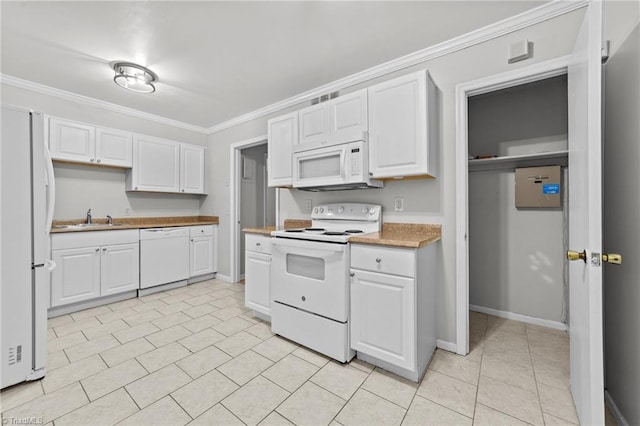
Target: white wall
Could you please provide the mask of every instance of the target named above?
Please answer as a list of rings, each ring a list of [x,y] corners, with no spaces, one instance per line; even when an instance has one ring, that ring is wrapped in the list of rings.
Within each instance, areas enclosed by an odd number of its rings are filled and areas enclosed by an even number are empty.
[[[515,207],[515,172],[511,170],[469,172],[469,304],[556,322],[563,322],[565,285],[564,274],[564,221],[562,209],[519,209]],[[470,98],[468,105],[468,134],[470,155],[515,155],[567,149],[567,76],[561,76]]]
[[[205,196],[140,193],[125,193],[125,170],[120,170],[77,165],[64,165],[56,162],[54,169],[56,180],[56,201],[54,219],[74,219],[83,218],[89,208],[93,209],[94,217],[103,217],[109,214],[114,217],[131,216],[169,216],[198,215]],[[2,85],[2,103],[15,105],[40,111],[45,114],[92,124],[140,133],[198,145],[207,145],[206,135],[110,111],[100,109],[10,86]]]
[[[604,250],[623,254],[623,265],[604,265],[605,335],[606,389],[629,425],[640,424],[640,290],[640,244],[640,225],[638,221],[640,217],[640,171],[638,167],[640,160],[640,26],[637,20],[635,27],[626,39],[618,40],[619,49],[605,66],[604,127]],[[640,8],[636,1],[636,9]]]
[[[438,338],[451,342],[455,342],[455,185],[455,86],[460,83],[564,55],[570,53],[578,29],[582,19],[583,11],[577,11],[431,61],[373,81],[369,84],[427,67],[440,91],[439,107],[441,115],[440,161],[441,165],[439,179],[389,183],[385,188],[377,190],[346,191],[329,193],[313,193],[284,189],[280,190],[280,219],[309,217],[303,209],[305,199],[311,199],[314,204],[326,201],[373,201],[383,205],[383,220],[443,224],[443,238],[442,242],[444,281],[438,285]],[[219,270],[222,275],[229,275],[229,254],[223,250],[229,240],[229,212],[228,208],[229,190],[229,144],[266,134],[267,116],[217,133],[210,137],[210,157],[214,164],[211,183],[213,187],[212,196],[204,204],[203,209],[213,209],[220,217],[220,245]],[[527,38],[535,44],[535,55],[532,59],[511,65],[507,64],[508,47],[511,43]],[[393,198],[399,194],[405,196],[405,212],[392,212]],[[366,85],[349,88],[355,90]]]

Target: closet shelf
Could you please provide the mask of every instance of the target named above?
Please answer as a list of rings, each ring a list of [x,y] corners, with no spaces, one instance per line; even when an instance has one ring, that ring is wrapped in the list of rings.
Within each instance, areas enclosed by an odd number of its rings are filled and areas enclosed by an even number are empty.
[[[530,167],[555,165],[566,166],[568,163],[568,150],[519,155],[505,156],[491,158],[468,160],[468,172],[514,169],[520,167]]]

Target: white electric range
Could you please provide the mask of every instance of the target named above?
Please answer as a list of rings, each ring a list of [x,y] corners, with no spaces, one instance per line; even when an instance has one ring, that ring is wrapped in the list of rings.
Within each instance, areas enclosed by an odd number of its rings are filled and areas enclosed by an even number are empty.
[[[342,362],[349,361],[355,354],[349,343],[349,281],[350,255],[349,238],[355,234],[379,232],[381,228],[381,205],[344,203],[316,206],[312,213],[312,227],[306,228],[272,231],[271,291],[272,331]]]

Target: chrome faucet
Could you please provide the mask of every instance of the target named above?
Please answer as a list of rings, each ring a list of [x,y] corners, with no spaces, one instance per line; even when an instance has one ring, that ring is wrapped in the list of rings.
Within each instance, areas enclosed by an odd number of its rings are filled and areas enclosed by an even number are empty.
[[[113,220],[111,216],[109,215],[105,216],[107,217],[107,222],[108,220],[107,224],[109,225],[113,225]]]
[[[92,220],[91,209],[89,209],[86,216],[86,224],[92,224]]]

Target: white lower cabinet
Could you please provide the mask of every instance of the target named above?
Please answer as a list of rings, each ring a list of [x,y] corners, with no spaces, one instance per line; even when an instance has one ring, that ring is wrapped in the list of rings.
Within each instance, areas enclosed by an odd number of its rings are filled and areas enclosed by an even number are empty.
[[[351,282],[351,347],[355,350],[408,369],[413,368],[415,363],[415,279],[386,274],[363,271],[352,270],[353,276]]]
[[[214,225],[208,225],[204,226],[190,227],[190,278],[210,274],[217,272],[217,263],[215,254],[215,250],[217,239],[217,227]]]
[[[417,382],[423,375],[435,348],[435,288],[439,279],[438,256],[439,244],[432,244],[417,249],[351,244],[351,267],[350,332],[351,348],[357,351],[358,358],[388,370],[398,375]]]
[[[85,247],[85,248],[61,250],[54,250],[51,257],[57,266],[52,272],[51,291],[51,304],[53,307],[77,302],[99,297],[100,295],[100,247]]]
[[[120,231],[99,231],[53,234],[51,239],[52,251],[52,258],[58,266],[52,271],[51,292],[51,306],[55,307],[93,299],[137,289],[139,285],[139,230],[122,230]]]
[[[247,234],[245,238],[245,306],[257,312],[271,317],[270,276],[271,259],[270,242],[270,237],[266,236]]]
[[[139,243],[132,243],[130,244],[114,245],[106,246],[101,248],[101,264],[100,295],[103,296],[137,289],[139,286]]]

